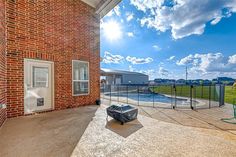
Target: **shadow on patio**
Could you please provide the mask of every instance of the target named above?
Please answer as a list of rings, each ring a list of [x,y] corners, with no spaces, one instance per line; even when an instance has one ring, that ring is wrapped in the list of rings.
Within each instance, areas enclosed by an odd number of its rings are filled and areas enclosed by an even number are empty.
[[[0,156],[2,157],[19,156],[17,157],[26,156],[51,156],[49,157],[58,156],[70,156],[75,147],[83,134],[88,125],[94,116],[97,110],[97,106],[85,106],[87,107],[82,107],[57,111],[30,116],[8,119],[0,130],[0,149],[1,147]]]
[[[109,122],[108,120],[105,127],[110,130],[121,136],[125,138],[129,136],[143,127],[143,126],[137,119],[128,123],[125,123],[125,125],[121,125],[120,122],[117,121],[113,119],[112,118]]]

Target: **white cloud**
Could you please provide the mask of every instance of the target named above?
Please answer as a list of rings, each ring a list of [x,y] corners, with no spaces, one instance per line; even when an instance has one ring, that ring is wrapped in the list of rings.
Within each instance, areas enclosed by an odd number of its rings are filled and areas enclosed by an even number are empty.
[[[129,22],[130,21],[134,18],[134,14],[129,12],[127,12],[126,15],[126,20]]]
[[[111,52],[105,51],[104,57],[103,58],[103,62],[107,64],[114,63],[114,64],[118,64],[122,63],[122,62],[124,58],[124,57],[120,55],[116,55],[109,53]]]
[[[170,56],[167,60],[167,61],[171,61],[175,59],[175,56]]]
[[[231,64],[236,64],[236,53],[235,55],[229,56],[229,58],[228,62]]]
[[[115,14],[118,16],[122,15],[121,14],[119,5],[117,5],[114,9]]]
[[[164,66],[164,64],[165,63],[161,62],[157,65],[160,67]]]
[[[148,70],[144,70],[136,71],[144,74],[145,74],[149,76],[149,80],[151,80],[155,78],[156,78],[157,74],[156,76],[156,73],[154,69],[146,69]]]
[[[114,15],[114,11],[112,10],[105,15],[108,17],[110,17]]]
[[[129,65],[129,71],[133,72],[137,72],[145,74],[149,76],[149,80],[153,79],[157,77],[157,71],[153,70],[155,69],[140,70],[135,69],[132,65]]]
[[[126,34],[130,37],[134,37],[134,33],[133,32],[129,32]]]
[[[135,70],[132,65],[129,65],[129,71],[134,72],[132,71],[136,71]]]
[[[218,23],[223,18],[229,17],[232,13],[236,12],[236,0],[176,0],[172,0],[172,5],[167,5],[164,0],[155,1],[153,0],[132,0],[129,2],[137,8],[145,13],[143,18],[140,21],[141,25],[156,29],[159,32],[164,32],[170,30],[174,39],[178,39],[189,36],[194,34],[197,35],[201,35],[205,29],[206,23],[211,21],[211,24],[214,25]]]
[[[192,61],[194,57],[193,56],[191,53],[189,56],[183,58],[179,61],[176,62],[177,65],[185,65]]]
[[[158,73],[162,76],[168,76],[170,72],[166,69],[162,67],[159,67],[159,69]]]
[[[160,51],[161,49],[162,48],[157,45],[153,45],[153,47],[156,51]]]
[[[222,17],[216,17],[215,19],[210,22],[212,23],[210,24],[215,25],[220,22],[220,21]]]
[[[192,71],[206,73],[218,72],[225,73],[231,73],[236,72],[236,55],[231,55],[233,56],[226,57],[221,53],[210,53],[200,54],[196,53],[198,54],[192,54],[183,58],[179,61],[176,62],[177,65],[184,65],[188,64],[190,67]]]
[[[139,58],[128,56],[126,58],[127,61],[133,64],[145,64],[149,63],[153,61],[153,59],[149,57],[145,58]]]
[[[137,7],[137,9],[142,11],[145,12],[149,9],[153,9],[157,7],[159,7],[163,4],[164,0],[130,0],[130,3],[135,6]]]

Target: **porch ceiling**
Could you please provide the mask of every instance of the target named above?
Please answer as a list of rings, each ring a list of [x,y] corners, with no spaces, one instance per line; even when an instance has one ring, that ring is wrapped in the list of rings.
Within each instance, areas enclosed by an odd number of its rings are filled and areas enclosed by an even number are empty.
[[[82,1],[95,8],[96,9],[96,13],[100,15],[100,18],[104,17],[104,16],[118,4],[122,1],[120,0],[82,0]]]

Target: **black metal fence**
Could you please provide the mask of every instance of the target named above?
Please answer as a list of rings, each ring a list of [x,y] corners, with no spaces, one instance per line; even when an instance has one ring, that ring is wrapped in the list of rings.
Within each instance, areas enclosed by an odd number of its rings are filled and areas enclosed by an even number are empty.
[[[109,104],[115,103],[124,104],[129,104],[141,106],[159,107],[164,108],[182,108],[197,109],[217,107],[224,105],[224,86],[222,85],[199,86],[193,85],[160,85],[156,86],[140,85],[107,85],[103,84],[101,87],[101,99],[105,102]]]

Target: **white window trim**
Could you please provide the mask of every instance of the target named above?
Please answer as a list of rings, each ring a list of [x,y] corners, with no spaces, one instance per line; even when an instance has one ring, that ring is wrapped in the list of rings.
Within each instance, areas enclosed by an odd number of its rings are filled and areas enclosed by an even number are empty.
[[[78,96],[89,95],[90,93],[90,77],[89,62],[88,61],[74,60],[72,60],[72,96]],[[88,80],[74,80],[74,72],[73,71],[74,67],[74,63],[73,65],[74,62],[81,63],[87,63],[88,65]],[[76,82],[88,82],[88,92],[83,94],[74,94],[74,88],[73,83]]]

